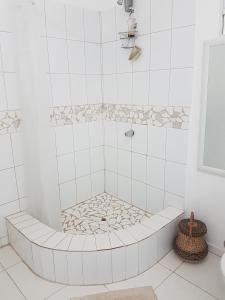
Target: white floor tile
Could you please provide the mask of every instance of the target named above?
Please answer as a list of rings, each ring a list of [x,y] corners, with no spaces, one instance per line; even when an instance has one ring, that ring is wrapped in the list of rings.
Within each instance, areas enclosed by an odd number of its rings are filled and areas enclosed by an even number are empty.
[[[173,274],[158,288],[156,290],[156,294],[159,300],[210,300],[214,300],[216,299],[212,297],[197,287],[186,281],[177,275]]]
[[[9,246],[4,246],[6,247],[0,248],[0,262],[5,269],[6,267],[6,269],[20,262],[21,262],[21,260],[20,258],[13,249],[13,248]]]
[[[15,282],[19,288],[28,300],[42,300],[55,292],[63,287],[63,285],[58,284],[47,281],[42,279],[30,271],[28,267],[26,267],[24,263],[20,263],[10,268],[7,271]]]
[[[173,271],[179,267],[183,262],[182,261],[174,252],[175,251],[172,251],[164,257],[160,262],[160,264],[172,271]]]
[[[0,273],[0,298],[6,300],[21,300],[25,299],[19,290],[13,282],[5,271]]]
[[[58,292],[57,292],[45,299],[52,300],[69,300],[73,297],[80,297],[93,294],[102,293],[107,292],[107,290],[104,286],[98,285],[100,286],[69,286],[62,289]]]
[[[208,257],[204,261],[199,264],[194,265],[186,263],[179,267],[176,273],[178,274],[187,280],[195,284],[212,295],[216,297],[221,300],[225,300],[225,285],[223,281],[221,272],[220,267],[220,262],[221,258],[213,254],[209,253]]]
[[[131,279],[117,283],[107,285],[108,290],[117,290],[131,288],[149,286],[153,286],[151,287],[155,288],[159,285],[168,277],[171,272],[169,270],[158,264],[154,265],[151,269],[140,275]]]
[[[2,265],[0,263],[0,271],[1,273],[4,269]]]

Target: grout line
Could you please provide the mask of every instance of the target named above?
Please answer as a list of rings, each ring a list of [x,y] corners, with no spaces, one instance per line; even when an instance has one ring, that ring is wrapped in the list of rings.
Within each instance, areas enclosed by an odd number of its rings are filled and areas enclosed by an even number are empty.
[[[17,285],[16,281],[15,281],[8,271],[8,270],[7,268],[6,272],[8,276],[11,280],[14,285],[15,285],[17,289],[21,294],[24,298],[28,300],[28,299],[22,291],[19,286],[20,285]]]

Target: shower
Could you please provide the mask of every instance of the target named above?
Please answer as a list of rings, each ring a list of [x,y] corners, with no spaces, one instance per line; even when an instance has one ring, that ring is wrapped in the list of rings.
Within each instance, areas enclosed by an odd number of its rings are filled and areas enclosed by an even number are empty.
[[[123,5],[124,2],[125,12],[131,13],[133,10],[133,0],[119,0],[117,1],[118,5]]]

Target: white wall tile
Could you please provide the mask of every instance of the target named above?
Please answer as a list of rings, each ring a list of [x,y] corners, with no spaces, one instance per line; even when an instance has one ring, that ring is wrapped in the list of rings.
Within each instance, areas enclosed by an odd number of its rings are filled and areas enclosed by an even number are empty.
[[[152,0],[151,3],[151,31],[154,32],[164,30],[171,28],[172,7],[172,0]]]
[[[184,26],[191,25],[195,23],[195,9],[196,1],[194,0],[174,0],[173,7],[173,27],[179,27]]]
[[[123,279],[126,278],[126,256],[125,247],[120,247],[122,248],[114,249],[112,251],[112,265],[113,281],[116,282],[121,280],[125,280]]]
[[[70,41],[72,40],[68,41],[68,51],[69,65],[69,69],[70,73],[79,74],[84,74],[85,72],[85,51],[84,42],[76,41]]]
[[[77,182],[77,202],[79,203],[86,200],[90,199],[92,196],[91,180],[90,176],[86,176],[84,177],[78,178],[76,182]]]
[[[13,165],[13,159],[11,143],[10,136],[9,134],[4,134],[6,135],[0,135],[0,170],[6,169],[12,167]]]
[[[142,154],[147,154],[147,126],[145,125],[134,124],[133,123],[132,128],[134,131],[134,135],[132,139],[132,151],[135,152]]]
[[[55,277],[57,282],[63,283],[67,284],[68,282],[68,271],[67,256],[67,252],[61,251],[54,251],[54,259]]]
[[[100,119],[100,121],[97,121],[89,123],[89,127],[90,141],[90,146],[93,147],[102,146],[103,144],[103,123]]]
[[[97,279],[96,275],[97,271],[97,251],[94,251],[90,252],[84,252],[83,255],[83,268],[84,284],[97,284]]]
[[[101,69],[100,50],[100,45],[88,43],[85,44],[86,62],[86,70],[87,74],[101,74]]]
[[[76,252],[68,252],[67,254],[68,266],[68,270],[69,284],[74,284],[81,285],[84,283],[83,280],[82,261],[82,253]]]
[[[78,178],[90,174],[90,150],[88,149],[89,150],[84,150],[76,152],[75,156],[76,170],[76,177]]]
[[[14,169],[9,169],[0,172],[0,204],[3,204],[12,201],[16,200],[18,198],[16,182],[15,176]]]
[[[80,41],[84,41],[84,35],[83,16],[83,9],[77,6],[71,5],[67,5],[66,8],[66,13],[67,33],[67,37],[71,39]]]
[[[20,108],[18,96],[18,86],[17,75],[14,73],[5,73],[4,75],[5,79],[6,89],[6,93],[8,108],[10,110],[16,110]]]
[[[58,164],[59,178],[59,182],[62,183],[68,181],[69,181],[75,178],[74,158],[74,154],[69,154],[65,155],[58,157]]]
[[[55,279],[54,263],[53,256],[53,252],[50,250],[46,248],[41,248],[40,250],[42,265],[43,273],[43,277],[49,280],[54,281]]]
[[[12,32],[14,29],[14,24],[13,22],[15,14],[15,6],[14,1],[8,0],[10,1],[1,1],[0,6],[0,30],[3,31],[7,31]]]
[[[172,70],[171,73],[170,95],[169,105],[175,106],[173,105],[191,106],[192,100],[192,94],[193,88],[192,90],[193,82],[193,70],[189,68],[187,69],[180,69]]]
[[[160,189],[164,189],[164,182],[165,162],[164,160],[155,158],[149,158],[148,160],[147,175],[148,179],[147,177],[148,184],[152,186]]]
[[[125,133],[130,130],[131,130],[131,124],[127,123],[118,122],[117,125],[118,143],[118,148],[120,148],[126,150],[131,151],[131,138],[125,136]]]
[[[154,157],[165,159],[166,143],[166,128],[160,127],[158,127],[148,126],[148,155]]]
[[[106,145],[105,150],[105,169],[109,171],[116,172],[117,172],[117,150],[116,148],[108,147]],[[130,161],[129,161],[130,163],[132,162]]]
[[[102,41],[103,43],[116,40],[117,36],[116,23],[115,9],[107,9],[109,10],[102,11],[101,15],[102,21]]]
[[[11,134],[11,138],[12,142],[13,153],[14,161],[15,165],[20,165],[24,163],[24,157],[23,142],[23,138],[22,133],[18,132],[16,133]]]
[[[143,272],[150,268],[151,266],[157,262],[157,242],[156,237],[154,234],[147,239],[143,240],[144,241],[139,242],[139,272]]]
[[[74,140],[75,150],[77,151],[85,149],[87,149],[90,147],[89,134],[89,128],[88,123],[79,123],[81,124],[76,124],[73,126],[74,130]]]
[[[141,34],[146,34],[150,32],[150,18],[151,20],[150,12],[151,8],[150,10],[151,2],[148,0],[140,0],[136,2],[134,2],[134,4],[135,16],[138,21],[138,29]]]
[[[133,75],[133,104],[136,105],[148,105],[149,99],[149,72],[135,72]]]
[[[107,146],[117,147],[117,123],[112,121],[105,121],[103,122],[104,132],[104,144]]]
[[[170,66],[170,59],[171,39],[171,32],[169,31],[163,31],[165,32],[160,32],[152,34],[151,39],[151,69],[162,69],[169,68]]]
[[[52,89],[53,105],[56,106],[70,105],[71,101],[70,101],[69,82],[69,76],[67,75],[59,74],[55,75],[51,74]]]
[[[175,29],[172,31],[172,55],[171,53],[172,66],[173,68],[188,67],[192,67],[193,65],[194,53],[194,32],[195,34],[194,26],[190,26],[190,27]]]
[[[185,194],[185,165],[178,164],[176,163],[168,162],[166,163],[165,182],[165,187],[166,191],[173,193],[180,196],[184,196]]]
[[[126,279],[136,276],[138,273],[139,266],[138,257],[138,244],[134,244],[126,247]]]
[[[146,210],[146,202],[147,192],[147,188],[146,184],[138,181],[133,180],[132,183],[132,204],[137,207],[141,209]]]
[[[100,171],[100,172],[93,173],[92,176],[92,195],[93,197],[100,194],[104,192],[104,171]]]
[[[3,73],[1,73],[0,76],[0,110],[3,111],[7,109],[6,91],[5,89],[3,77]],[[0,71],[1,69],[1,62],[0,64]]]
[[[160,70],[158,71],[152,71],[150,74],[150,98],[149,103],[152,105],[160,105],[167,106],[168,104],[169,93],[170,79],[170,71],[168,70]]]
[[[101,76],[99,75],[87,75],[86,78],[87,82],[86,83],[87,87],[87,91],[88,103],[90,104],[101,103],[102,101],[102,85]]]
[[[116,49],[117,43],[115,42],[108,42],[110,43],[103,44],[102,47],[103,66],[103,74],[112,74],[117,72],[117,60],[116,53],[117,47]]]
[[[118,94],[117,85],[117,76],[116,74],[112,74],[110,75],[103,75],[103,91],[104,103],[110,103],[114,104],[118,103],[118,99],[117,99]]]
[[[132,153],[132,178],[139,181],[144,182],[146,182],[146,177],[147,165],[147,161],[146,156],[140,154],[134,153]]]
[[[56,2],[53,0],[47,0],[45,6],[46,18],[47,34],[50,36],[64,38],[66,37],[66,32],[65,7],[62,3]]]
[[[0,236],[2,237],[7,235],[7,230],[6,226],[5,217],[11,214],[12,214],[16,213],[20,211],[20,208],[19,201],[17,200],[15,201],[1,205],[0,222]]]
[[[26,183],[25,173],[24,166],[19,166],[15,168],[17,182],[19,197],[21,198],[27,196]]]
[[[106,171],[105,172],[105,191],[110,194],[116,196],[117,196],[117,174],[112,172]]]
[[[91,149],[91,171],[94,172],[99,171],[104,169],[104,155],[103,146],[102,146],[100,147],[99,147]]]
[[[1,47],[2,59],[3,68],[4,72],[16,72],[15,53],[15,44],[16,38],[15,40],[15,35],[11,33],[1,33],[0,36],[0,43]]]
[[[154,188],[150,186],[148,186],[147,189],[147,209],[150,213],[155,214],[162,210],[163,210],[164,206],[164,191]]]
[[[185,201],[185,199],[184,198],[170,193],[166,193],[165,198],[165,207],[175,207],[180,209],[184,209]]]
[[[119,74],[117,75],[118,83],[118,103],[123,104],[132,104],[132,73],[122,73],[124,74]]]
[[[118,195],[119,199],[129,202],[131,202],[131,179],[126,177],[120,176],[118,176]]]
[[[71,125],[69,125],[67,126],[55,127],[56,139],[57,155],[59,155],[71,153],[74,151],[73,138],[73,129]]]
[[[66,41],[61,39],[49,38],[48,41],[49,60],[50,66],[50,71],[53,73],[67,73],[68,71],[67,49],[66,45]]]
[[[105,282],[111,283],[112,281],[112,264],[111,251],[98,251],[97,254],[97,272],[98,284],[102,284],[100,283]]]
[[[84,75],[76,74],[71,74],[70,77],[71,98],[72,104],[75,105],[83,105],[87,103],[86,84],[86,76]]]
[[[76,203],[76,186],[75,181],[71,181],[61,184],[60,185],[60,197],[61,209],[66,209],[75,205]]]
[[[167,141],[166,154],[166,158],[167,160],[176,162],[181,163],[186,163],[187,157],[188,137],[188,131],[184,130],[172,129],[168,128],[167,131]]]
[[[119,174],[124,176],[131,177],[131,164],[132,160],[131,156],[131,152],[122,150],[118,150],[118,172]]]
[[[91,42],[100,43],[101,39],[100,38],[100,13],[96,11],[92,10],[84,9],[84,18],[85,36],[85,40],[89,42]]]

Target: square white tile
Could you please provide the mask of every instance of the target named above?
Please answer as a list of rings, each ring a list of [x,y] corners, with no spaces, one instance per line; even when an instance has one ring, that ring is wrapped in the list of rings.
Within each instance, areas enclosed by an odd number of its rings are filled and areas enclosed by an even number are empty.
[[[11,141],[10,136],[9,134],[5,134],[0,136],[0,170],[6,169],[12,167],[13,165],[13,159]]]
[[[68,65],[67,52],[67,48],[66,41],[61,39],[52,38],[48,38],[48,45],[49,57],[50,71],[53,73],[67,73],[68,71]]]
[[[175,0],[173,4],[173,17],[172,24],[173,22],[173,27],[179,27],[184,26],[191,25],[195,24],[195,13],[196,9],[195,4],[196,6],[196,1],[194,0]]]
[[[149,99],[149,72],[135,72],[133,75],[133,99],[132,103],[135,105],[148,105]]]
[[[150,72],[150,96],[149,103],[152,105],[168,105],[169,95],[170,75],[170,71],[168,70],[156,70]]]
[[[55,127],[56,139],[57,155],[61,155],[71,153],[74,151],[73,138],[73,129],[71,125],[69,125],[67,126]]]
[[[153,187],[158,188],[163,190],[164,189],[165,177],[165,160],[155,158],[151,157],[153,158],[148,158],[147,175],[147,183]]]
[[[84,18],[85,36],[85,40],[89,42],[100,43],[100,33],[101,29],[100,28],[100,13],[97,11],[88,9],[84,9]]]
[[[166,154],[166,158],[168,161],[172,161],[185,164],[187,161],[188,138],[188,132],[187,130],[183,130],[173,129],[168,128],[167,131],[167,137]]]
[[[118,150],[118,172],[119,174],[127,177],[131,177],[131,167],[132,159],[131,152],[123,150]]]
[[[166,149],[166,137],[167,131],[166,133],[166,128],[158,127],[148,126],[148,154],[149,156],[158,158],[165,159]]]
[[[172,44],[171,63],[173,68],[191,67],[193,66],[194,52],[194,32],[195,34],[194,26],[189,26],[191,27],[186,27],[172,30]]]
[[[151,32],[155,32],[163,30],[170,29],[171,27],[172,7],[172,0],[152,0],[151,3]]]
[[[72,40],[68,41],[68,53],[69,65],[69,69],[70,73],[80,74],[84,74],[85,72],[85,52],[84,42],[76,41],[70,41]]]
[[[147,171],[147,159],[145,155],[143,155],[136,153],[132,153],[132,178],[139,181],[146,183]]]
[[[166,69],[170,67],[170,62],[171,36],[171,32],[169,31],[162,31],[164,32],[160,32],[152,34],[151,39],[151,69]]]
[[[59,156],[58,159],[58,166],[59,178],[59,182],[61,183],[75,179],[75,175],[74,158],[74,154],[66,154],[68,155]]]
[[[175,194],[179,196],[184,196],[185,194],[185,165],[175,163],[171,162],[167,162],[166,164],[165,175],[165,188],[167,192],[170,192]]]

